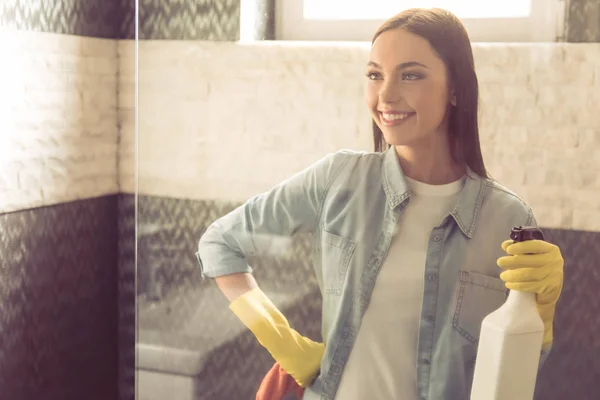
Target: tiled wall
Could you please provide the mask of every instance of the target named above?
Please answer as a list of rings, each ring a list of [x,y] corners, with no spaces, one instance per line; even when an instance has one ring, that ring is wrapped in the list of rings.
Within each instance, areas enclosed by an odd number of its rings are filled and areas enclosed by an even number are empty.
[[[135,0],[3,0],[0,4],[0,26],[22,30],[104,38],[115,38],[125,37],[129,32],[133,32],[133,21]]]
[[[117,44],[114,40],[16,30],[0,28],[0,53],[4,54],[0,79],[0,115],[0,129],[3,133],[0,139],[0,213],[14,211],[118,193],[117,174],[118,123],[117,118]]]
[[[135,0],[70,0],[50,1],[28,0],[5,0],[0,3],[0,26],[40,32],[47,32],[85,36],[120,39],[135,39]],[[139,39],[144,40],[190,40],[233,41],[239,38],[241,0],[200,0],[188,1],[152,0],[139,0]],[[266,9],[272,7],[272,0],[252,0],[247,3],[256,3],[257,8]],[[261,29],[268,33],[274,31],[270,25]]]
[[[7,321],[15,328],[9,333],[11,338],[21,337],[20,326],[30,328],[17,293],[35,287],[35,298],[27,302],[43,311],[43,304],[54,304],[47,296],[83,306],[70,310],[76,317],[87,310],[67,284],[63,297],[54,295],[53,287],[63,288],[66,279],[62,274],[58,283],[43,272],[34,274],[34,266],[57,262],[58,258],[43,251],[45,244],[36,242],[47,236],[57,247],[66,246],[76,255],[95,258],[95,263],[79,263],[76,258],[65,259],[64,271],[78,271],[83,268],[98,279],[97,307],[89,310],[105,312],[96,320],[114,324],[104,327],[117,333],[116,320],[110,319],[118,315],[119,336],[117,347],[113,337],[105,338],[90,333],[91,325],[64,323],[59,334],[51,336],[46,345],[61,349],[71,343],[73,354],[86,355],[77,345],[87,338],[97,338],[95,350],[107,355],[86,365],[73,356],[63,375],[51,377],[50,373],[27,374],[28,367],[49,371],[54,367],[47,358],[36,359],[31,353],[21,353],[18,347],[7,352],[0,343],[3,364],[17,367],[28,379],[22,378],[23,387],[10,386],[10,398],[16,400],[44,390],[43,398],[114,398],[117,382],[116,372],[118,363],[120,399],[132,399],[135,333],[134,209],[132,199],[114,195],[119,192],[117,175],[119,150],[134,143],[119,144],[119,124],[133,124],[133,97],[121,104],[119,120],[117,116],[117,92],[123,88],[134,89],[132,77],[120,78],[119,67],[133,69],[133,53],[119,54],[117,38],[130,39],[134,38],[135,2],[131,0],[90,1],[72,0],[42,1],[15,0],[0,2],[0,53],[4,55],[0,77],[0,153],[0,215],[5,218],[0,224],[0,231],[19,234],[3,236],[1,259],[4,271],[19,271],[18,277],[23,277],[23,287],[11,284],[11,272],[0,274],[0,282],[7,283],[10,314],[1,314],[0,325]],[[236,40],[239,32],[239,1],[210,0],[177,5],[164,1],[144,0],[140,2],[140,39],[179,39]],[[110,225],[119,223],[119,236],[105,231],[101,239],[91,235],[72,218],[87,222],[88,213]],[[92,368],[103,373],[103,389],[93,388],[97,382],[86,379],[76,382],[73,371],[78,368],[84,373]],[[23,264],[13,256],[22,240],[28,240],[27,263]],[[50,320],[42,318],[31,335],[34,339],[51,329]],[[113,308],[117,295],[104,289],[117,288],[117,266],[118,270],[119,309]],[[116,248],[98,254],[92,253],[107,243],[113,243]],[[0,369],[0,386],[13,376],[4,369]],[[79,203],[90,209],[81,215],[75,211]],[[29,212],[37,219],[35,227],[25,217]],[[110,201],[115,207],[101,207],[102,201]],[[74,272],[71,283],[77,283],[81,278]],[[74,335],[64,330],[76,328],[79,332]],[[60,232],[70,229],[70,236],[61,236]],[[30,386],[31,392],[24,392],[26,384]],[[115,259],[118,241],[118,265]],[[13,364],[19,358],[22,364]]]
[[[231,43],[167,42],[140,42],[140,63],[139,188],[141,194],[194,199],[240,201],[268,188],[329,152],[340,148],[371,149],[370,117],[363,101],[364,79],[363,72],[368,52],[368,44],[316,45],[272,42],[248,45]],[[600,44],[534,44],[500,45],[473,44],[481,92],[481,141],[488,168],[496,179],[513,189],[533,206],[541,223],[552,228],[600,231],[600,200],[596,195],[600,189],[600,158],[596,148],[600,145],[600,116],[592,105],[600,102]],[[125,146],[120,159],[122,181],[132,176],[131,162],[132,124],[122,124],[121,141]],[[125,103],[132,93],[123,89],[119,103]],[[120,51],[124,54],[132,50],[127,43],[121,43]],[[122,191],[132,193],[134,188],[123,182]],[[123,79],[132,73],[132,69],[122,69]]]
[[[111,284],[117,287],[116,268],[118,268],[119,309],[110,308],[116,300],[114,292],[102,291],[96,297],[105,314],[96,316],[100,322],[118,314],[119,336],[117,349],[113,340],[96,342],[98,352],[118,356],[120,399],[132,399],[135,334],[134,208],[132,199],[114,195],[119,192],[117,173],[119,149],[134,145],[130,142],[119,145],[119,124],[133,124],[133,98],[120,104],[121,116],[117,117],[117,92],[123,88],[133,89],[133,77],[120,78],[119,68],[133,69],[133,53],[119,54],[117,39],[134,39],[135,4],[134,0],[64,0],[50,1],[12,0],[0,2],[0,53],[4,55],[0,77],[0,176],[0,216],[5,218],[0,225],[0,231],[19,233],[3,236],[1,260],[4,272],[18,268],[26,289],[35,287],[34,308],[53,303],[45,298],[54,295],[51,285],[63,286],[44,273],[33,274],[35,265],[55,262],[57,258],[42,251],[44,244],[35,242],[46,236],[59,246],[69,246],[74,254],[97,258],[97,262],[83,265],[72,258],[62,267],[65,272],[90,267],[88,274],[96,274],[101,289]],[[140,39],[175,39],[236,40],[239,34],[239,0],[212,0],[174,4],[166,1],[142,0],[140,4]],[[1,344],[2,363],[22,359],[21,371],[30,379],[22,379],[23,386],[30,385],[33,391],[45,389],[44,398],[93,398],[91,394],[113,398],[108,392],[116,387],[116,377],[106,372],[103,390],[95,390],[90,380],[82,380],[76,388],[71,386],[72,377],[61,375],[52,387],[45,385],[46,378],[25,373],[33,355],[4,350]],[[110,234],[101,239],[89,235],[73,218],[87,220],[76,212],[77,204],[90,208],[89,212],[109,225],[119,223],[119,235]],[[27,318],[18,302],[4,307],[13,313],[0,316],[0,326],[9,315],[11,322]],[[54,335],[47,345],[62,349],[74,336],[63,331],[63,337]],[[21,286],[11,285],[10,276],[1,273],[0,282],[8,282],[10,301],[17,301]],[[13,256],[22,240],[29,240],[26,265]],[[88,368],[117,371],[117,364],[111,359],[112,364],[89,364]],[[92,252],[108,240],[116,248],[97,255]],[[88,332],[94,327],[82,324],[77,327],[80,337],[95,337]],[[11,399],[25,398],[26,392],[19,393],[16,386],[11,386]],[[60,298],[71,299],[71,304],[85,304],[72,297],[79,294],[66,292]],[[42,359],[34,368],[52,369],[47,359]],[[103,201],[117,202],[118,207],[101,207]],[[25,216],[31,213],[37,222],[34,228]],[[51,326],[39,325],[36,329],[42,334]],[[1,370],[0,383],[11,377]],[[8,332],[14,338],[22,336],[18,330]],[[75,346],[70,350],[82,355],[87,354]],[[73,235],[61,236],[59,232],[69,229]],[[75,359],[72,368],[85,368]],[[118,266],[113,258],[118,244]],[[74,308],[71,313],[87,312],[82,308]],[[108,362],[108,357],[95,361]]]
[[[117,223],[116,219],[117,199],[114,195],[100,198],[72,202],[0,215],[0,398],[8,400],[42,399],[47,400],[104,400],[117,398],[118,327],[117,258]]]
[[[114,398],[116,347],[111,331],[116,330],[114,243],[117,213],[119,242],[120,328],[121,399],[132,399],[133,331],[133,258],[134,254],[133,185],[133,43],[53,34],[133,39],[134,2],[129,0],[97,1],[64,0],[52,2],[0,1],[0,26],[12,28],[0,31],[0,53],[16,56],[2,59],[9,72],[0,74],[0,130],[9,134],[0,137],[0,224],[0,260],[6,273],[0,276],[3,310],[0,326],[15,327],[0,346],[0,386],[10,398]],[[257,47],[195,42],[142,42],[140,61],[140,186],[142,190],[140,224],[158,229],[141,237],[163,250],[140,254],[147,259],[168,251],[166,244],[185,243],[174,267],[159,279],[177,284],[198,278],[190,248],[205,225],[250,195],[263,190],[326,153],[342,147],[370,148],[370,131],[361,97],[362,62],[367,48],[353,45],[337,48],[265,44]],[[600,310],[594,291],[599,281],[589,270],[598,258],[598,202],[590,193],[598,189],[598,159],[593,146],[599,144],[598,121],[588,104],[596,104],[600,78],[597,47],[523,46],[492,48],[476,46],[484,104],[482,120],[483,144],[490,169],[499,180],[517,190],[535,207],[552,240],[563,245],[572,274],[567,276],[564,293],[570,299],[558,314],[557,348],[562,354],[543,375],[542,399],[594,398],[599,342],[591,335],[593,319]],[[185,2],[140,0],[140,39],[229,41],[238,39],[240,0]],[[221,373],[239,365],[238,358],[261,351],[249,335],[224,350],[233,364],[225,365],[216,358],[208,364],[212,372],[205,384],[249,395],[270,361],[267,356],[239,371],[240,380],[223,385]],[[306,279],[313,289],[305,242],[299,239],[294,246],[294,278]],[[308,319],[318,321],[318,301],[289,311],[295,326]],[[593,16],[593,0],[571,1],[572,15]],[[507,169],[505,165],[525,165],[542,160],[546,167],[525,173]],[[572,41],[589,41],[591,29],[570,30]],[[262,265],[261,281],[271,280],[279,267]],[[66,314],[45,314],[45,305],[56,311],[74,304],[81,305]],[[572,385],[555,385],[566,376],[576,377]],[[206,306],[207,319],[218,317],[217,309]],[[69,372],[77,370],[84,375],[75,384]],[[27,353],[25,341],[40,351]],[[525,73],[506,74],[517,66]],[[522,164],[515,154],[531,157]],[[593,369],[582,367],[587,356]],[[43,288],[60,288],[58,295]],[[51,352],[62,348],[61,358]],[[125,195],[111,196],[122,188]],[[312,324],[308,332],[319,332]]]
[[[117,101],[117,39],[123,21],[119,1],[94,1],[69,0],[55,1],[13,0],[0,2],[0,163],[0,319],[0,398],[13,400],[44,399],[52,400],[113,399],[118,397],[119,339],[119,317],[117,275],[118,260],[117,243],[117,154],[118,140]],[[133,339],[125,348],[133,349]]]
[[[371,149],[370,119],[363,103],[363,67],[368,51],[368,44],[326,44],[262,43],[252,44],[148,41],[140,44],[139,155],[140,224],[153,228],[140,236],[139,290],[146,292],[149,265],[166,260],[157,279],[169,292],[198,283],[197,265],[190,250],[170,254],[168,249],[195,239],[207,224],[250,196],[263,191],[331,151],[341,148]],[[600,301],[594,296],[600,277],[592,271],[600,254],[600,182],[597,177],[600,170],[600,118],[591,105],[600,101],[600,44],[542,44],[496,45],[474,44],[474,49],[481,90],[481,136],[487,165],[494,177],[523,196],[533,207],[549,238],[563,249],[567,271],[564,296],[556,318],[556,350],[540,378],[537,399],[554,400],[569,398],[592,399],[600,395],[600,387],[593,378],[600,372],[600,343],[592,334],[600,329],[596,317],[600,311]],[[225,397],[251,396],[270,361],[260,358],[260,349],[249,346],[244,336],[217,351],[237,359],[235,374],[216,359],[207,361],[206,368],[214,379],[205,383]],[[262,285],[274,285],[286,277],[302,283],[293,290],[312,290],[316,287],[308,261],[310,248],[301,237],[293,243],[291,260],[256,260],[256,274]],[[120,181],[123,192],[133,194],[132,163],[133,124],[124,123],[121,128]],[[183,295],[176,301],[187,302],[208,321],[219,321],[225,311],[218,299],[198,305],[193,295]],[[306,301],[289,310],[290,315],[301,315],[303,323],[320,319],[319,301]],[[132,94],[125,90],[120,93],[119,104],[128,104]],[[124,55],[133,51],[129,43],[120,43],[119,53]],[[121,80],[129,80],[134,70],[122,68]],[[206,351],[210,343],[197,341],[198,351]],[[156,321],[141,329],[162,329]],[[244,359],[260,360],[248,369]],[[226,373],[227,386],[217,372]],[[311,325],[306,333],[319,334]],[[586,367],[581,360],[591,360]]]

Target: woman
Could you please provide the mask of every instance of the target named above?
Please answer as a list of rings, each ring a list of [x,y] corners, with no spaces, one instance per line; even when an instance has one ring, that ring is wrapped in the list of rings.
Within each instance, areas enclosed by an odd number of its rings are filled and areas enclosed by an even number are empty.
[[[200,240],[198,256],[205,276],[215,278],[233,310],[286,372],[305,388],[303,399],[465,399],[469,397],[481,319],[504,303],[506,288],[537,293],[538,309],[545,325],[542,359],[551,351],[553,311],[561,291],[563,261],[558,247],[540,240],[515,244],[506,240],[513,225],[536,226],[532,210],[519,197],[487,177],[480,148],[477,117],[478,86],[468,34],[453,14],[439,9],[410,9],[386,21],[374,35],[366,73],[366,101],[373,119],[375,152],[340,151],[328,156],[213,223]],[[316,343],[298,334],[258,287],[244,258],[268,248],[272,236],[288,236],[300,232],[313,233],[313,263],[323,295],[322,335],[326,344]]]

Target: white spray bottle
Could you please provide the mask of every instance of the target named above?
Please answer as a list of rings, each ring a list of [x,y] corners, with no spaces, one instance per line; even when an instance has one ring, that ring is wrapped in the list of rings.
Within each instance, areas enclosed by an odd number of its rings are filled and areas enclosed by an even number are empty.
[[[515,291],[510,291],[507,300],[501,307],[484,318],[481,328],[470,400],[533,400],[535,388],[544,331],[544,326],[537,310],[535,294]],[[536,228],[518,226],[512,229],[510,237],[514,242],[537,239],[544,240],[542,232]]]

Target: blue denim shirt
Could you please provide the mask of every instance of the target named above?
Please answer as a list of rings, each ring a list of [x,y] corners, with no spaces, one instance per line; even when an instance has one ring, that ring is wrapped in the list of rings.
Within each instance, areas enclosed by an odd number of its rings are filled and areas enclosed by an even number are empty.
[[[411,194],[393,147],[384,153],[372,153],[343,150],[329,155],[265,193],[249,199],[245,204],[213,223],[200,240],[197,256],[204,276],[211,278],[229,274],[252,271],[244,257],[269,250],[276,238],[302,232],[311,232],[313,237],[313,265],[323,295],[322,332],[326,347],[319,376],[305,392],[304,400],[333,400],[374,287],[375,281],[396,230],[397,220],[410,200]],[[507,294],[496,260],[504,254],[500,244],[508,238],[511,228],[517,225],[537,226],[532,210],[519,197],[494,181],[482,178],[468,169],[465,182],[453,210],[431,232],[426,257],[424,288],[417,351],[417,384],[420,399],[440,400],[469,399],[480,327],[483,318],[503,304]],[[401,304],[390,304],[390,312]]]

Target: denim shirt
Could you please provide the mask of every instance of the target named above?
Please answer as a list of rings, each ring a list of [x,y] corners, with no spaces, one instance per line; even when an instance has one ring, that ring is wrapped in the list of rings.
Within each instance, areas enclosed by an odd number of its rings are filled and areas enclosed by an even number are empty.
[[[325,350],[319,375],[303,396],[305,400],[333,400],[371,296],[378,273],[397,228],[397,220],[412,197],[393,147],[381,154],[343,150],[329,155],[265,193],[251,198],[243,205],[211,224],[200,240],[197,255],[205,278],[252,271],[244,257],[268,251],[276,239],[300,232],[311,232],[313,239],[313,265],[323,297],[322,328]],[[417,353],[417,392],[420,399],[440,400],[469,399],[481,320],[504,303],[507,292],[496,262],[504,254],[500,244],[508,238],[512,226],[537,226],[531,209],[516,195],[492,180],[483,178],[468,169],[464,184],[453,209],[431,232],[427,250]],[[402,304],[389,304],[389,313]],[[548,353],[542,353],[542,363]]]

